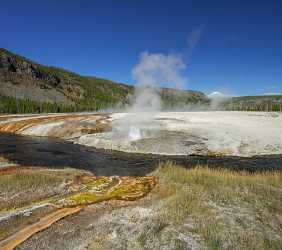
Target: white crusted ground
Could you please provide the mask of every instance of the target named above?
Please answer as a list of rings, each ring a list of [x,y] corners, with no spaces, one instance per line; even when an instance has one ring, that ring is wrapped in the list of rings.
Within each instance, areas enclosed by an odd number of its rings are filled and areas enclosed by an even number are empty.
[[[131,152],[141,152],[165,154],[194,154],[223,153],[229,155],[248,156],[266,154],[282,154],[282,113],[246,112],[160,112],[158,113],[138,113],[134,114],[124,113],[120,113],[112,114],[113,126],[113,130],[107,133],[84,135],[77,139],[76,143],[103,148],[119,150]]]

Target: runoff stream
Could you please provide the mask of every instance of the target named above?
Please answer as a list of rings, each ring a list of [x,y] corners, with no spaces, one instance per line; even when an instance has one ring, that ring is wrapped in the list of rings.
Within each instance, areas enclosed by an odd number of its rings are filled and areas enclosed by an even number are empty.
[[[190,155],[165,155],[149,154],[129,153],[117,151],[101,149],[74,144],[65,140],[42,137],[23,136],[11,134],[0,134],[0,153],[11,161],[23,166],[36,166],[54,168],[70,167],[80,169],[84,169],[92,172],[96,175],[111,176],[115,175],[124,176],[142,176],[150,174],[154,169],[158,167],[160,163],[170,161],[188,168],[194,167],[200,165],[207,165],[213,168],[223,168],[235,170],[245,170],[253,172],[269,170],[282,170],[282,154],[246,157],[230,156],[212,156]]]

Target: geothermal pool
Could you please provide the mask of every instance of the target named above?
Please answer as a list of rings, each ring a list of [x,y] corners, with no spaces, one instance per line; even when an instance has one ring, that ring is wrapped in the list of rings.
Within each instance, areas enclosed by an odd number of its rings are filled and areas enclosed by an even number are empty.
[[[219,155],[248,156],[274,154],[282,154],[282,113],[248,112],[158,112],[156,113],[114,113],[110,115],[111,124],[112,130],[100,133],[83,135],[73,140],[76,143],[93,147],[123,151],[128,152],[174,155]]]
[[[248,157],[258,155],[267,155],[282,154],[282,113],[248,112],[139,112],[135,113],[89,113],[30,115],[22,116],[0,116],[0,133],[11,133],[22,135],[59,138],[77,144],[93,147],[99,149],[108,149],[133,153],[147,153],[160,155],[191,155],[210,156],[214,155],[237,156]]]
[[[224,112],[161,112],[159,113],[94,113],[56,114],[26,115],[22,116],[14,115],[6,115],[0,116],[0,154],[11,161],[23,165],[55,167],[62,167],[67,166],[89,170],[98,175],[138,175],[143,176],[151,172],[161,162],[172,161],[186,167],[192,167],[200,164],[215,167],[224,167],[238,170],[243,169],[253,171],[260,170],[281,169],[282,149],[282,113]]]

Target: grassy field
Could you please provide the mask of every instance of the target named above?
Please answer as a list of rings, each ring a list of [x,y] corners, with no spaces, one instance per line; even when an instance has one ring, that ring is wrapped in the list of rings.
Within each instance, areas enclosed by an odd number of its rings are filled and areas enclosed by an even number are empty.
[[[165,201],[159,210],[159,222],[160,228],[173,223],[176,227],[183,227],[200,240],[202,245],[210,249],[281,249],[282,245],[282,172],[273,172],[256,174],[252,174],[245,172],[234,172],[227,170],[214,170],[207,167],[200,167],[190,170],[168,163],[159,168],[155,174],[160,178],[160,186],[158,192],[161,199]]]
[[[57,194],[64,193],[64,187],[69,182],[73,181],[78,176],[83,174],[78,171],[70,169],[60,170],[53,170],[33,168],[14,168],[12,167],[0,174],[0,211],[25,206],[39,200],[56,195]]]

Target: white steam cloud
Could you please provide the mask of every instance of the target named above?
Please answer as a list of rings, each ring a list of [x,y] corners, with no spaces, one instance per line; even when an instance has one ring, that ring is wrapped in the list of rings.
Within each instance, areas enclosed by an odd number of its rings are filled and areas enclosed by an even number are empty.
[[[180,73],[187,67],[180,56],[175,54],[169,54],[167,55],[159,53],[153,53],[143,52],[140,56],[140,60],[138,64],[133,68],[132,73],[133,77],[136,81],[135,92],[135,101],[132,107],[133,111],[156,111],[160,110],[161,106],[161,100],[158,91],[158,86],[166,87],[181,88],[186,83],[186,79]]]
[[[208,97],[210,100],[210,109],[215,110],[221,105],[219,104],[221,104],[229,98],[231,97],[231,96],[225,93],[219,91],[215,91],[211,93],[208,96]]]
[[[124,140],[131,142],[138,140],[142,138],[150,137],[154,134],[159,133],[161,129],[160,124],[152,122],[156,112],[160,111],[162,107],[161,98],[159,94],[159,87],[172,87],[176,88],[182,86],[186,83],[186,79],[180,73],[187,67],[179,55],[143,52],[141,53],[139,62],[132,70],[132,76],[136,82],[132,105],[125,110],[130,113],[122,119],[118,120],[114,127],[117,135],[123,135]]]
[[[140,55],[138,64],[133,67],[132,72],[132,78],[136,81],[134,94],[131,106],[126,109],[129,114],[120,119],[115,123],[114,132],[117,136],[121,135],[121,139],[129,142],[130,143],[143,138],[150,137],[158,133],[163,129],[160,124],[153,122],[154,118],[156,112],[160,111],[162,107],[162,103],[160,95],[160,87],[173,88],[180,89],[184,87],[187,81],[187,79],[183,76],[182,72],[186,69],[186,65],[183,60],[182,56],[179,54],[169,54],[142,52]],[[190,54],[194,50],[202,34],[202,27],[190,33],[187,40],[189,52]]]

